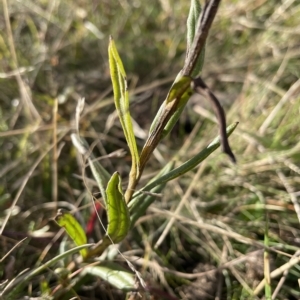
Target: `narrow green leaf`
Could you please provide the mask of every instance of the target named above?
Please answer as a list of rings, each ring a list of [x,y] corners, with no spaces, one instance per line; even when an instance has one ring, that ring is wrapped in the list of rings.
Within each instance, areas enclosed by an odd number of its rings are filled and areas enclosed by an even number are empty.
[[[141,194],[143,190],[144,191],[148,191],[152,190],[155,186],[162,184],[163,184],[180,176],[193,169],[220,146],[220,137],[218,136],[203,150],[198,154],[180,166],[166,174],[162,176],[158,179],[150,183],[143,188],[139,191],[134,194],[134,198]],[[232,124],[227,127],[227,136],[229,137],[233,131],[234,131],[238,124],[238,122],[237,122],[233,124]]]
[[[88,252],[88,257],[92,257],[101,255],[106,248],[112,243],[117,243],[123,240],[126,236],[130,228],[130,217],[129,212],[123,193],[122,188],[121,179],[118,172],[115,172],[112,176],[108,183],[106,191],[107,198],[106,207],[108,222],[107,232],[103,239],[96,244],[95,247]]]
[[[94,177],[97,183],[101,193],[102,197],[106,204],[106,191],[107,184],[111,176],[110,175],[103,167],[100,163],[99,161],[95,160],[95,158],[93,154],[89,152],[89,146],[85,139],[74,133],[75,134],[71,134],[71,137],[73,144],[80,153],[85,156],[88,155],[88,161]]]
[[[110,174],[105,170],[99,162],[94,160],[94,156],[90,157],[92,158],[88,158],[88,161],[93,175],[97,183],[101,193],[101,195],[106,205],[107,199],[107,198],[105,190],[106,187],[109,179]]]
[[[24,286],[28,284],[29,281],[40,273],[47,270],[53,265],[57,263],[63,259],[85,248],[91,247],[93,245],[89,244],[86,244],[69,250],[49,260],[49,261],[42,265],[19,276],[10,281],[1,292],[0,295],[0,300],[5,294],[5,298],[2,299],[10,300],[11,298],[12,300],[17,299],[16,296]]]
[[[82,275],[88,274],[99,277],[104,280],[108,282],[115,287],[122,290],[131,290],[136,289],[135,280],[135,276],[127,270],[119,265],[115,263],[111,262],[108,262],[104,264],[99,266],[87,266],[83,269],[83,273]]]
[[[108,223],[107,234],[115,244],[119,242],[125,238],[129,230],[130,226],[130,218],[128,208],[124,198],[122,190],[121,179],[117,171],[112,176],[109,182],[106,190],[107,198],[107,208],[106,206],[107,211]]]
[[[187,56],[188,54],[191,46],[193,42],[198,22],[201,12],[201,5],[199,1],[200,0],[191,0],[190,9],[187,21]],[[193,77],[198,75],[201,71],[204,63],[205,52],[205,48],[204,47],[200,54],[194,69],[192,72],[191,76]]]
[[[194,39],[195,34],[195,30],[197,23],[199,17],[201,12],[201,5],[199,1],[200,0],[191,0],[190,8],[188,17],[187,22],[187,38],[188,50]]]
[[[131,190],[135,188],[136,180],[139,175],[139,156],[137,148],[136,141],[133,130],[132,122],[129,110],[129,99],[126,75],[122,62],[114,42],[112,38],[110,38],[109,48],[108,49],[110,70],[113,87],[115,104],[118,114],[124,133],[131,154],[132,160],[132,164],[129,181],[128,190],[132,191]],[[130,198],[131,194],[130,192],[128,198]],[[130,199],[125,199],[128,201]]]
[[[57,214],[54,220],[55,220],[57,224],[61,227],[64,227],[67,233],[77,246],[79,246],[83,245],[87,243],[87,238],[83,229],[76,219],[69,213],[68,212],[64,212],[60,209],[61,210],[58,210]],[[83,258],[86,257],[87,253],[87,249],[83,248],[85,249],[80,250],[80,252]]]

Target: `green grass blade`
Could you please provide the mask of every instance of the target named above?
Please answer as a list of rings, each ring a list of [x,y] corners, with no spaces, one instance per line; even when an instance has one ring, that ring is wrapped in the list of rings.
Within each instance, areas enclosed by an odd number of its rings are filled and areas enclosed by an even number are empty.
[[[115,244],[119,242],[125,238],[129,230],[130,226],[130,220],[128,208],[124,198],[122,190],[121,179],[117,171],[112,176],[108,184],[106,192],[107,196],[107,208],[106,206],[107,211],[108,223],[107,234]]]
[[[91,153],[89,154],[89,147],[87,142],[81,137],[77,134],[72,134],[71,137],[73,143],[77,150],[84,156],[89,155],[88,160],[91,170],[100,190],[102,197],[106,204],[106,200],[107,198],[106,195],[106,188],[109,180],[111,176],[102,166],[99,161],[96,161],[94,155]]]
[[[76,219],[69,213],[68,212],[64,212],[60,209],[57,214],[54,220],[61,227],[65,228],[66,231],[69,236],[78,247],[87,243],[87,238],[83,229]],[[85,248],[81,250],[80,251],[80,252],[83,258],[85,258],[87,254],[87,249]]]
[[[100,278],[108,282],[115,287],[122,290],[132,290],[136,288],[135,283],[135,275],[131,273],[126,269],[115,263],[111,262],[106,262],[106,263],[100,266],[86,266],[83,271],[83,275],[89,274]]]
[[[136,140],[134,135],[132,122],[129,110],[129,99],[126,75],[122,62],[114,42],[111,37],[108,50],[109,58],[109,63],[112,83],[113,87],[115,104],[118,114],[123,130],[131,155],[132,159],[132,163],[128,188],[129,191],[133,190],[135,188],[136,180],[139,175],[139,154],[137,149]],[[129,192],[128,191],[127,203],[131,196],[132,192]]]
[[[5,296],[6,297],[2,299],[10,300],[11,298],[12,300],[17,299],[16,294],[32,279],[40,273],[44,271],[48,270],[48,268],[64,259],[65,258],[75,253],[84,249],[92,246],[92,244],[87,244],[85,245],[79,246],[69,250],[51,259],[44,264],[38,267],[23,274],[9,282],[9,283],[0,294],[0,299]]]
[[[175,169],[164,175],[158,179],[150,183],[143,188],[139,192],[135,193],[134,197],[138,196],[142,191],[149,191],[158,185],[163,184],[180,176],[193,169],[220,146],[220,138],[219,136],[213,140],[207,147],[194,157]],[[235,123],[228,126],[226,132],[227,132],[227,136],[230,136],[237,126],[238,122]]]

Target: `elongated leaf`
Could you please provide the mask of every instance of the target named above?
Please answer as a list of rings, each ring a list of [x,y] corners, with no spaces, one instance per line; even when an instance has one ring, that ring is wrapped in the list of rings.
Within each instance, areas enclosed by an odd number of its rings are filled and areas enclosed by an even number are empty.
[[[129,271],[117,264],[112,262],[109,262],[104,265],[98,266],[88,266],[83,269],[83,274],[81,275],[90,274],[99,277],[104,280],[108,282],[115,287],[122,290],[131,290],[136,289],[135,281],[135,277],[134,274],[130,273]]]
[[[129,230],[130,226],[130,218],[128,208],[124,198],[122,190],[121,179],[117,171],[112,176],[109,182],[106,190],[107,198],[107,210],[108,224],[107,233],[108,235],[114,243],[118,243],[125,238]]]
[[[67,212],[63,212],[62,210],[58,210],[58,212],[55,218],[56,223],[61,227],[64,227],[67,233],[77,246],[79,246],[83,245],[87,243],[87,238],[83,229],[76,219],[69,213]],[[83,248],[85,249],[80,250],[80,252],[83,258],[86,257],[87,253],[87,249]]]
[[[199,1],[200,0],[191,0],[189,15],[187,21],[187,57],[189,52],[189,51],[194,39],[195,35],[196,29],[201,12],[201,5]],[[205,49],[204,47],[198,58],[194,69],[191,74],[191,76],[197,76],[201,71],[203,66],[205,54]]]
[[[126,74],[120,57],[114,42],[112,38],[110,38],[109,48],[108,49],[110,70],[113,87],[115,104],[118,114],[124,133],[131,154],[132,160],[132,164],[127,192],[128,196],[126,194],[126,201],[128,202],[132,194],[131,190],[135,189],[136,181],[139,175],[139,156],[138,152],[135,138],[133,130],[132,122],[129,110],[129,100],[127,82],[126,78]]]
[[[55,257],[44,264],[17,277],[9,282],[6,286],[1,292],[0,295],[0,299],[13,300],[17,299],[17,296],[24,285],[28,284],[29,281],[40,273],[48,269],[53,265],[57,263],[63,259],[85,248],[93,246],[90,244],[86,244],[69,250]]]
[[[71,137],[73,144],[80,153],[85,156],[89,154],[88,159],[89,164],[91,168],[93,175],[97,183],[101,193],[102,197],[106,204],[106,190],[107,184],[110,178],[110,174],[106,171],[100,163],[101,162],[97,161],[92,153],[89,153],[89,148],[88,144],[85,139],[74,133],[75,134],[71,134]]]
[[[129,211],[126,203],[124,197],[122,190],[121,179],[117,171],[112,176],[108,183],[106,191],[107,199],[106,207],[108,222],[107,233],[102,240],[95,245],[95,247],[88,252],[88,257],[100,256],[103,252],[112,242],[117,243],[125,238],[130,228],[130,220]]]
[[[142,191],[148,191],[152,190],[155,186],[162,184],[163,184],[180,176],[193,169],[220,146],[220,136],[219,136],[213,140],[207,147],[198,154],[180,166],[166,174],[162,176],[158,179],[150,183],[143,188],[138,192],[134,194],[134,198],[141,194]],[[226,132],[227,132],[227,136],[230,136],[233,131],[234,131],[238,124],[238,122],[235,123],[228,126]],[[135,199],[131,200],[134,201]]]
[[[190,8],[188,17],[187,22],[187,40],[188,50],[194,39],[196,26],[201,12],[201,5],[199,1],[200,0],[191,0]]]

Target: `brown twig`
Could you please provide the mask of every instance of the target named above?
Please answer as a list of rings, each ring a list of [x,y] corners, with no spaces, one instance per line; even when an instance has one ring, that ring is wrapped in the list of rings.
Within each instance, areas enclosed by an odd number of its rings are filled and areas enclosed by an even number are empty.
[[[207,98],[211,103],[218,120],[220,129],[221,144],[222,150],[225,153],[230,157],[233,162],[237,162],[236,161],[234,154],[233,154],[229,144],[226,132],[226,119],[225,114],[223,108],[220,103],[216,97],[211,91],[200,77],[196,77],[198,78],[193,79],[192,86],[195,92]]]

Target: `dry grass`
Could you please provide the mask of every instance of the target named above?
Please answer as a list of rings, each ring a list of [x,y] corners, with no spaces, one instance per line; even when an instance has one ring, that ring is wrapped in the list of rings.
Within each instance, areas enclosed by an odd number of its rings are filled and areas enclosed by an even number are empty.
[[[264,264],[270,264],[271,289],[277,293],[272,299],[300,299],[299,280],[300,210],[298,200],[300,195],[299,116],[300,103],[299,34],[300,4],[296,1],[224,1],[211,31],[207,47],[203,76],[226,108],[228,124],[239,120],[240,124],[230,141],[239,163],[234,167],[225,156],[217,151],[195,170],[168,184],[162,198],[155,202],[122,245],[121,250],[153,287],[153,292],[163,289],[170,297],[185,299],[263,299]],[[8,3],[3,0],[0,41],[0,130],[0,225],[1,261],[0,276],[3,281],[12,279],[26,268],[32,268],[57,254],[62,243],[61,233],[50,220],[56,213],[57,207],[63,207],[76,212],[81,222],[85,224],[92,210],[91,199],[81,179],[81,167],[70,141],[70,134],[74,126],[73,118],[78,97],[86,97],[87,106],[80,124],[82,133],[91,143],[96,141],[95,155],[104,156],[118,149],[127,149],[121,128],[115,116],[108,68],[107,49],[109,33],[114,36],[129,77],[133,117],[137,121],[136,130],[139,134],[138,144],[140,148],[153,116],[184,61],[187,6],[182,1],[168,0],[152,1],[150,5],[139,1],[37,1],[28,0]],[[146,175],[156,172],[176,154],[179,164],[199,152],[217,133],[217,127],[209,106],[195,96],[190,102],[174,134],[162,142],[147,168],[143,182],[147,180]],[[118,170],[126,181],[130,165],[129,156],[104,159],[103,164],[111,172]],[[101,297],[98,288],[78,291],[79,299],[117,299],[117,294],[103,284]],[[267,217],[269,221],[269,259],[264,261],[262,249]],[[36,296],[41,277],[37,277],[22,294]],[[49,283],[53,269],[42,277]],[[101,227],[96,228],[95,238],[101,237]],[[24,236],[29,238],[18,245]]]

